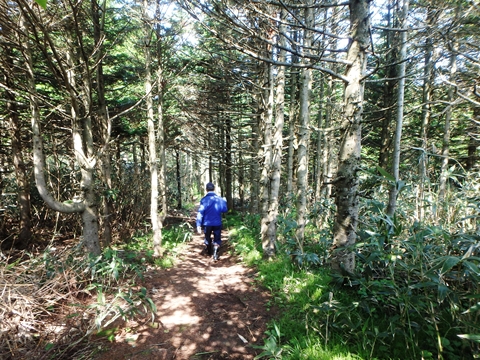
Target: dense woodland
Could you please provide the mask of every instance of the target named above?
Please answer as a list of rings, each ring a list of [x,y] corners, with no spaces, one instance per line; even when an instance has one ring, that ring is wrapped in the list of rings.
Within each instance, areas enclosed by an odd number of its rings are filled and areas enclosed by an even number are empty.
[[[431,318],[408,329],[429,328],[435,358],[470,358],[479,352],[478,306],[480,213],[480,5],[467,0],[297,1],[144,0],[139,2],[49,0],[44,4],[21,0],[0,0],[0,135],[0,236],[3,267],[10,253],[43,249],[49,244],[73,244],[86,254],[97,255],[141,231],[151,233],[150,247],[156,257],[163,257],[163,229],[167,216],[190,213],[208,181],[214,181],[232,213],[255,215],[259,225],[258,238],[262,259],[271,261],[287,251],[291,262],[301,267],[309,265],[330,269],[338,284],[377,284],[366,288],[365,298],[380,284],[393,291],[388,296],[415,298],[415,292],[422,292],[422,308]],[[399,303],[401,321],[417,312]],[[407,283],[395,286],[395,275]],[[438,324],[452,324],[448,331]]]

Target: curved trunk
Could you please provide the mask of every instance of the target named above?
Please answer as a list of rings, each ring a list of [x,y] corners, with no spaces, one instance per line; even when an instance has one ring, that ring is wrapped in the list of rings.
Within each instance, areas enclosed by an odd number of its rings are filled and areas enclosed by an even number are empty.
[[[98,220],[94,203],[95,195],[93,191],[93,170],[95,163],[95,159],[89,155],[89,159],[83,154],[82,140],[82,136],[77,126],[76,107],[72,105],[74,149],[76,158],[80,165],[82,176],[81,181],[82,199],[79,201],[60,202],[54,199],[47,187],[44,172],[44,161],[42,137],[40,127],[40,113],[36,93],[31,53],[27,40],[24,44],[25,65],[27,70],[28,84],[30,90],[29,95],[33,144],[33,164],[36,186],[41,197],[51,209],[65,213],[82,213],[83,225],[83,242],[89,252],[95,255],[100,254],[101,250],[98,235]],[[21,27],[27,35],[28,30],[22,17],[21,23]],[[73,81],[73,74],[69,73],[64,81]],[[88,134],[91,129],[85,129],[84,134]],[[71,98],[72,104],[75,105],[75,99]],[[73,83],[68,83],[69,88]]]

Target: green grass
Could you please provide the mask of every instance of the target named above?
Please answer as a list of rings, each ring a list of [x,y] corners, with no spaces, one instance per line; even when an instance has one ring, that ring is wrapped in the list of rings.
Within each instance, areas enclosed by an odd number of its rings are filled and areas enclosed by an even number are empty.
[[[256,281],[271,292],[271,300],[264,305],[268,311],[276,311],[275,322],[271,322],[258,358],[279,359],[464,359],[480,358],[480,329],[478,318],[480,311],[478,285],[480,281],[480,258],[473,253],[478,247],[479,235],[452,233],[439,227],[416,224],[414,228],[400,223],[400,219],[395,219],[395,232],[390,232],[372,211],[359,230],[356,274],[348,277],[330,273],[328,265],[328,250],[331,246],[331,238],[325,230],[309,231],[301,251],[291,233],[290,220],[286,218],[278,229],[277,253],[275,259],[266,261],[262,259],[258,217],[234,214],[228,221],[231,244],[248,266],[255,266],[258,271]],[[391,247],[385,247],[387,240]]]
[[[276,320],[270,324],[269,330],[266,334],[265,343],[260,349],[261,353],[257,358],[274,359],[336,359],[340,360],[363,359],[350,351],[343,343],[341,338],[331,339],[322,324],[325,314],[318,311],[330,297],[330,277],[327,271],[317,268],[314,272],[305,267],[300,268],[293,263],[286,251],[279,251],[275,259],[267,261],[262,260],[261,247],[259,243],[258,217],[247,216],[243,218],[237,214],[227,217],[226,224],[229,228],[230,242],[247,265],[256,267],[258,274],[256,281],[271,292],[272,298],[265,306],[267,311],[277,310]]]
[[[151,233],[146,234],[140,233],[136,235],[125,243],[119,246],[119,250],[124,251],[126,257],[136,258],[143,262],[149,263],[162,268],[170,268],[174,266],[178,258],[178,255],[185,246],[187,242],[191,240],[192,234],[189,224],[185,223],[162,229],[162,242],[163,256],[158,258],[154,258],[153,251],[152,237]]]

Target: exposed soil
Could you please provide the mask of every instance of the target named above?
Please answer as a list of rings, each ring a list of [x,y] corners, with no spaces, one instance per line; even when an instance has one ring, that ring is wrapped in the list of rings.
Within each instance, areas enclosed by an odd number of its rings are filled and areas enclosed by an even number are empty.
[[[179,261],[174,268],[162,270],[148,270],[142,284],[157,307],[156,317],[153,324],[126,323],[122,325],[122,329],[117,334],[113,343],[103,344],[109,348],[100,354],[97,360],[133,359],[191,360],[222,359],[253,359],[261,350],[251,348],[253,344],[262,345],[266,324],[274,314],[267,311],[265,305],[269,298],[268,292],[255,284],[255,271],[242,265],[236,256],[231,254],[226,230],[222,234],[222,244],[219,261],[215,262],[212,258],[202,253],[203,243],[201,236],[196,235],[179,257]]]

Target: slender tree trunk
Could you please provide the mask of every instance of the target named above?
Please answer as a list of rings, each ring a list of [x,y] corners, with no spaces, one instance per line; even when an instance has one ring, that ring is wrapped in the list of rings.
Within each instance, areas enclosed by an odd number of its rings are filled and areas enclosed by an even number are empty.
[[[113,213],[112,189],[113,189],[111,173],[111,156],[109,146],[111,128],[111,124],[108,117],[105,96],[105,90],[103,70],[103,63],[104,51],[103,43],[105,15],[106,4],[105,0],[100,5],[96,0],[92,0],[92,13],[94,29],[94,38],[97,50],[96,55],[96,75],[97,85],[98,119],[102,129],[102,136],[104,147],[101,152],[100,156],[101,168],[101,172],[105,188],[103,196],[103,245],[106,246],[110,245],[112,241],[112,235],[111,220]]]
[[[324,177],[323,190],[325,198],[329,199],[332,197],[333,189],[332,181],[337,168],[337,159],[338,155],[337,150],[338,147],[336,138],[337,138],[336,130],[331,130],[324,134],[323,171]],[[340,113],[338,100],[340,91],[339,86],[330,75],[326,83],[326,100],[324,125],[326,129],[339,126]],[[337,31],[341,12],[334,9],[333,12],[326,12],[332,27],[331,31],[334,33]],[[331,212],[328,207],[325,212],[324,220],[328,220],[331,216]],[[332,49],[338,49],[339,47],[337,39],[333,39]],[[333,72],[338,72],[338,66],[335,62],[330,65]],[[331,56],[336,59],[336,53]]]
[[[242,145],[241,145],[244,141],[242,132],[239,132],[238,137],[239,148],[238,155],[238,183],[239,201],[240,211],[244,211],[245,201],[245,172],[244,153]]]
[[[315,182],[315,201],[320,203],[322,195],[322,190],[325,180],[325,165],[324,163],[326,150],[326,135],[324,131],[324,124],[326,108],[325,85],[325,74],[320,74],[319,87],[320,87],[319,100],[319,105],[317,117],[317,127],[316,158],[315,169],[316,167]],[[328,22],[328,16],[329,12],[326,8],[324,11],[324,30],[325,32]],[[318,228],[322,226],[322,217],[319,216],[315,221]],[[326,43],[325,34],[320,46],[324,47]]]
[[[273,256],[269,241],[267,232],[269,225],[269,221],[268,212],[269,208],[270,180],[272,167],[273,151],[272,142],[273,144],[272,133],[273,108],[274,88],[273,84],[274,80],[273,69],[273,65],[266,63],[265,64],[264,104],[265,108],[263,112],[262,122],[263,134],[263,164],[260,182],[261,221],[261,233],[263,252],[263,256],[266,258]]]
[[[160,232],[163,227],[163,223],[167,215],[168,208],[167,207],[167,189],[166,166],[165,130],[163,110],[163,79],[162,58],[161,53],[158,55],[159,63],[157,71],[158,91],[159,100],[158,101],[157,111],[158,125],[157,129],[158,143],[158,148],[160,160],[158,172],[159,178],[159,194],[161,210],[159,216],[159,224]],[[160,241],[162,241],[162,236],[160,233]]]
[[[398,73],[399,77],[397,92],[397,113],[392,167],[392,174],[396,182],[392,186],[389,193],[389,200],[386,213],[389,217],[393,217],[395,212],[398,193],[398,189],[400,177],[399,173],[401,149],[400,150],[403,124],[404,101],[406,65],[407,49],[407,20],[409,4],[409,0],[398,0],[399,12],[398,10],[400,28],[404,30],[400,33],[399,69]]]
[[[303,251],[303,244],[306,220],[308,181],[308,147],[310,134],[309,130],[310,120],[310,99],[312,79],[311,74],[312,70],[305,67],[301,71],[300,94],[299,128],[298,137],[299,141],[297,155],[298,162],[297,166],[297,202],[296,206],[297,214],[297,219],[296,239],[302,253]],[[303,45],[307,52],[311,48],[312,40],[312,34],[309,29],[313,28],[313,10],[309,6],[305,11],[305,21],[307,29],[305,31]],[[309,62],[304,58],[303,62],[306,66]]]
[[[295,150],[297,147],[296,130],[298,109],[297,104],[297,93],[298,71],[295,67],[291,67],[290,72],[290,98],[289,111],[288,126],[289,130],[288,143],[287,168],[287,195],[291,200],[294,190],[294,164]],[[298,58],[296,55],[292,55],[292,63],[294,64],[298,62]],[[295,43],[298,39],[298,33],[295,29],[293,36]]]
[[[151,58],[152,34],[152,29],[150,25],[151,20],[148,15],[148,8],[149,4],[147,0],[143,0],[143,7],[144,35],[145,69],[145,83],[147,115],[147,127],[148,139],[149,163],[151,187],[150,192],[150,213],[152,229],[152,238],[153,242],[154,256],[162,256],[161,239],[161,230],[159,225],[158,204],[158,168],[157,159],[156,136],[153,106],[152,81]]]
[[[175,151],[176,167],[176,174],[177,194],[177,209],[181,209],[183,205],[182,204],[182,189],[181,168],[181,156],[180,152],[177,148]]]
[[[160,1],[157,1],[156,6],[156,19],[157,23],[155,27],[157,38],[157,50],[156,54],[157,58],[157,69],[156,74],[158,90],[157,121],[158,150],[160,161],[158,171],[158,185],[161,210],[159,214],[159,242],[158,246],[161,250],[162,242],[162,234],[163,224],[168,212],[167,201],[167,173],[165,137],[164,104],[164,95],[166,83],[163,68],[164,67],[163,44],[161,30],[161,23],[162,15],[160,9]]]
[[[210,182],[214,182],[213,162],[213,159],[211,154],[209,155],[208,172],[208,181]],[[211,146],[211,141],[209,141],[207,148],[210,148]]]
[[[323,169],[323,152],[325,149],[323,148],[324,140],[323,141],[324,134],[322,130],[323,124],[323,118],[324,106],[323,108],[324,100],[324,75],[320,80],[320,91],[319,98],[320,96],[320,101],[317,118],[317,125],[318,129],[317,133],[316,152],[316,165],[315,188],[315,200],[316,202],[320,201],[321,195],[322,186],[324,178]]]
[[[426,39],[425,50],[425,59],[423,91],[423,97],[421,135],[422,144],[421,145],[422,153],[420,154],[419,169],[419,181],[417,199],[417,217],[419,221],[422,221],[424,217],[424,195],[426,184],[428,180],[427,168],[428,166],[428,158],[427,154],[428,146],[428,132],[431,114],[431,105],[434,80],[433,49],[433,40],[430,34]],[[435,13],[435,10],[430,7],[429,6],[427,16],[427,30],[433,32],[433,28],[436,26],[435,23],[438,18]]]
[[[262,103],[260,94],[257,93],[254,95],[256,100],[255,104],[256,108],[256,116],[252,120],[252,154],[255,154],[252,164],[250,177],[251,179],[250,184],[251,182],[250,201],[250,212],[255,214],[259,212],[259,202],[258,200],[260,192],[259,185],[260,173],[260,169],[259,162],[262,157],[262,150],[260,146],[260,123],[261,103]]]
[[[234,209],[233,200],[232,186],[233,184],[233,177],[232,144],[232,122],[231,117],[227,115],[225,122],[225,192],[227,203],[228,209]]]
[[[447,188],[448,173],[448,169],[450,150],[450,137],[451,131],[450,124],[452,116],[452,110],[455,92],[455,87],[449,84],[448,93],[448,103],[445,115],[444,131],[442,146],[442,161],[439,182],[439,203],[441,204],[445,201],[445,197]],[[455,84],[456,82],[457,63],[456,59],[456,55],[458,51],[458,42],[454,40],[451,53],[449,66],[450,70],[449,79],[449,83]]]
[[[5,50],[5,60],[4,64],[5,82],[7,89],[5,92],[6,102],[7,117],[9,125],[9,130],[11,134],[11,145],[16,183],[17,183],[17,199],[20,219],[19,226],[19,233],[13,239],[12,245],[16,248],[21,249],[25,249],[29,244],[33,234],[32,228],[30,194],[29,187],[30,183],[28,180],[25,163],[22,154],[23,150],[21,132],[21,122],[18,111],[17,104],[17,100],[15,94],[9,90],[15,88],[14,79],[14,63],[13,54],[10,47]],[[7,26],[4,31],[9,31]],[[5,247],[5,241],[1,245]],[[5,34],[7,38],[9,34]]]
[[[343,267],[347,273],[353,272],[355,267],[355,255],[350,247],[356,243],[356,233],[358,221],[358,191],[361,151],[361,125],[364,95],[364,81],[367,59],[366,53],[370,45],[369,35],[370,23],[369,19],[370,13],[369,0],[353,0],[349,2],[351,40],[346,58],[350,63],[346,71],[347,83],[344,95],[344,112],[345,120],[343,126],[343,135],[340,146],[337,177],[335,181],[336,189],[336,199],[337,211],[334,226],[334,244],[335,252],[332,258],[332,269],[339,271]]]
[[[332,194],[332,182],[335,165],[334,167],[334,157],[333,150],[334,140],[334,131],[330,131],[324,135],[323,156],[323,180],[324,194],[325,198],[330,198]],[[334,90],[335,88],[334,83],[331,76],[327,82],[327,94],[324,124],[325,128],[331,127],[332,123],[332,115],[334,110],[335,102],[335,94]]]
[[[157,36],[157,89],[158,93],[157,118],[157,122],[158,152],[160,160],[158,171],[158,188],[160,203],[160,211],[158,218],[159,244],[157,245],[161,250],[162,246],[162,236],[163,223],[167,215],[168,210],[167,205],[167,165],[165,139],[165,121],[163,111],[163,106],[166,81],[163,74],[164,61],[163,40],[161,32],[161,26],[162,16],[160,7],[161,3],[157,1],[156,6],[155,19],[157,22],[155,29]]]
[[[384,107],[380,142],[379,163],[378,163],[381,168],[386,169],[388,164],[389,155],[391,144],[391,124],[393,116],[394,98],[394,91],[396,84],[396,80],[394,80],[397,76],[396,72],[397,66],[395,65],[397,61],[396,50],[397,48],[391,39],[394,36],[392,31],[386,31],[386,48],[389,49],[386,58],[387,67],[386,76],[389,79],[385,81],[383,89],[383,107]],[[389,28],[396,27],[396,24],[392,24],[392,16],[393,0],[389,0],[387,6],[387,27]]]
[[[480,144],[480,132],[479,130],[480,126],[477,124],[480,124],[480,106],[475,106],[473,110],[473,119],[467,129],[469,139],[467,147],[467,159],[465,169],[468,170],[473,170],[477,163],[479,157],[478,152],[478,148]]]
[[[277,68],[276,85],[276,99],[275,124],[273,138],[273,149],[272,168],[270,186],[269,205],[266,236],[263,237],[263,250],[266,258],[274,256],[277,238],[277,221],[281,175],[282,152],[283,144],[284,108],[285,70],[284,65]],[[280,24],[279,29],[279,40],[281,49],[277,60],[281,63],[285,62],[286,57],[286,53],[284,49],[286,46],[286,41],[284,36],[285,26]],[[280,13],[281,24],[285,19],[286,13],[283,9]]]

